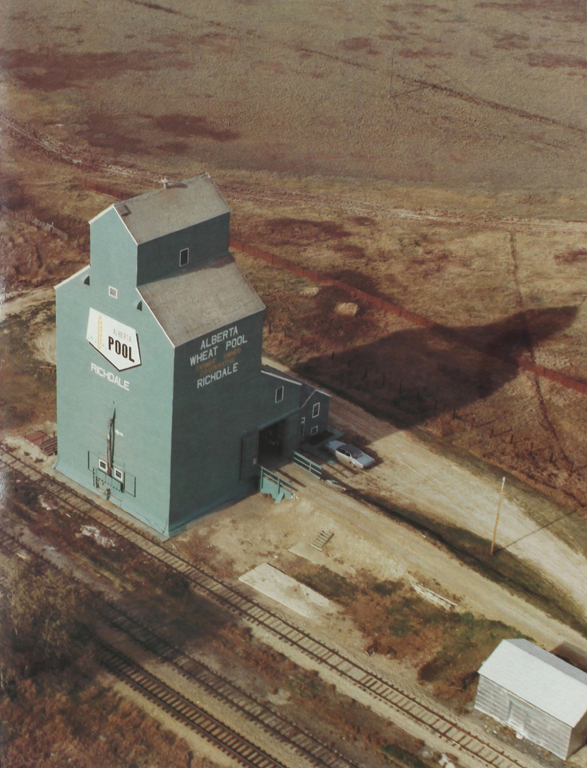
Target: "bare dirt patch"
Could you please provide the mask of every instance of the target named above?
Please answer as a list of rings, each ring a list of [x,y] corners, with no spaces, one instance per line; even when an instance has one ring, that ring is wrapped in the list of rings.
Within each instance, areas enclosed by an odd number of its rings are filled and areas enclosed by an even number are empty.
[[[373,42],[371,38],[363,37],[354,37],[352,38],[348,38],[339,42],[338,45],[346,51],[354,51],[352,52],[362,51],[370,55],[377,55],[381,52],[373,48]]]
[[[128,53],[94,53],[90,52],[70,53],[56,47],[52,49],[44,48],[35,52],[24,49],[5,49],[0,51],[0,65],[4,70],[12,73],[25,87],[45,91],[56,91],[77,86],[86,81],[111,78],[128,70],[142,72],[151,70],[157,66],[154,55],[141,49]]]
[[[153,123],[156,128],[179,137],[199,137],[211,139],[222,143],[234,141],[239,138],[239,134],[229,129],[222,129],[217,127],[210,123],[207,117],[197,116],[182,114],[166,114],[154,119]]]
[[[545,52],[540,54],[529,54],[528,59],[529,65],[533,67],[542,67],[550,69],[558,67],[587,69],[587,63],[583,57],[566,54],[557,54]]]

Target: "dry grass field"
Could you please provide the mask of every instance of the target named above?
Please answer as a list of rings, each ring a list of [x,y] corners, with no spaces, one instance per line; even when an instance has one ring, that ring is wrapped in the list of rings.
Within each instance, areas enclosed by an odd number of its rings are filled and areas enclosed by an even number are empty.
[[[233,236],[396,303],[452,330],[450,340],[355,300],[342,289],[317,285],[238,253],[237,260],[268,306],[266,354],[404,429],[419,429],[435,451],[446,451],[481,473],[489,471],[480,459],[550,496],[570,515],[552,532],[578,551],[587,552],[583,521],[587,500],[587,397],[487,355],[521,357],[586,382],[587,210],[585,7],[583,0],[441,0],[437,3],[411,2],[232,0],[77,0],[13,0],[0,7],[0,294],[23,304],[0,324],[0,435],[25,433],[54,419],[51,335],[54,321],[48,289],[88,261],[87,221],[113,200],[86,187],[87,179],[138,194],[154,187],[163,176],[174,180],[210,171],[231,205]],[[417,660],[424,679],[439,689],[462,681],[479,660],[476,656],[444,680],[445,642],[470,643],[474,633],[510,631],[473,622],[470,628],[437,627],[431,611],[426,613],[433,651]],[[376,597],[399,627],[415,601],[403,588]],[[288,683],[293,699],[316,698],[325,708],[330,692],[293,677]],[[346,607],[359,611],[365,637],[377,630],[364,608],[364,591]],[[379,640],[385,653],[402,653],[406,642],[382,628]],[[65,232],[65,240],[31,223],[33,217]],[[114,702],[99,689],[88,689],[104,710]],[[115,701],[123,716],[138,727],[142,717]],[[12,720],[16,710],[5,700],[0,716]],[[37,533],[49,536],[50,522],[35,521]],[[545,527],[539,502],[528,513]],[[33,686],[22,695],[44,703]],[[419,629],[404,619],[406,634]],[[87,543],[81,554],[94,559]]]
[[[4,161],[1,179],[0,274],[7,295],[54,284],[87,261],[87,221],[113,199],[85,188],[86,178],[135,193],[152,188],[161,177],[187,177],[205,170],[212,173],[232,206],[234,236],[397,303],[452,330],[451,341],[354,301],[340,289],[314,286],[243,256],[238,259],[268,306],[267,353],[405,428],[422,427],[442,446],[490,461],[580,512],[587,502],[586,397],[483,354],[517,355],[586,382],[585,314],[587,243],[585,168],[585,5],[579,0],[367,4],[363,2],[277,3],[270,0],[228,0],[193,3],[108,0],[100,4],[34,1],[0,8],[0,143]],[[53,419],[50,372],[43,369],[27,384],[35,334],[45,339],[52,315],[31,310],[26,318],[7,322],[0,375],[14,405],[3,420],[5,430]],[[52,222],[70,237],[65,241],[13,216]],[[571,519],[572,530],[556,529],[578,548],[587,549],[580,522]]]
[[[200,2],[111,0],[100,3],[34,0],[28,4],[12,2],[3,7],[1,65],[4,75],[4,108],[59,138],[97,153],[184,175],[206,168],[337,178],[416,183],[478,194],[524,190],[538,208],[554,200],[552,193],[572,198],[584,188],[585,93],[584,4],[579,0],[414,3],[367,3],[362,0],[278,3],[272,0],[204,0]]]

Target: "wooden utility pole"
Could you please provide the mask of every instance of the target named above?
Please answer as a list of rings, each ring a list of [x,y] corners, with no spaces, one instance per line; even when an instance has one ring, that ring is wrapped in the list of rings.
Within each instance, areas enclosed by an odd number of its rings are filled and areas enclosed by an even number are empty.
[[[504,475],[502,482],[498,503],[492,542],[490,553],[490,556],[493,556],[495,547],[496,537],[498,524],[503,496],[504,488],[506,479]]]

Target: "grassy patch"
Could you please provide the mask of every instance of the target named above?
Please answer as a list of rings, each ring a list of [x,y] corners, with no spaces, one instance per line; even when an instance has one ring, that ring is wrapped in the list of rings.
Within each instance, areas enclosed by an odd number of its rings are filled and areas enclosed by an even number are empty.
[[[295,672],[286,678],[286,685],[291,694],[298,697],[302,697],[314,700],[322,693],[321,689],[322,685],[318,673],[314,671]]]
[[[471,682],[476,678],[476,670],[503,638],[522,637],[518,631],[504,623],[474,616],[470,613],[449,612],[425,600],[406,581],[377,581],[364,573],[354,585],[337,574],[326,575],[324,566],[313,570],[306,570],[295,577],[343,605],[368,642],[368,651],[406,660],[417,668],[421,682],[433,683],[436,696],[462,704],[472,699]],[[331,586],[333,582],[338,586],[335,594]]]
[[[387,762],[407,768],[427,768],[436,762],[425,763],[418,756],[425,744],[414,738],[386,719],[379,716],[353,699],[337,692],[334,686],[323,681],[316,671],[302,669],[285,656],[253,638],[250,629],[228,624],[212,638],[211,642],[225,660],[227,656],[245,662],[255,673],[258,681],[262,681],[275,694],[280,688],[288,693],[296,721],[347,752],[349,745],[356,749],[360,749],[361,759],[355,761],[362,765],[365,756],[361,749],[370,749],[370,756],[382,756]],[[316,719],[316,712],[320,713],[319,723]]]
[[[315,570],[310,570],[296,574],[296,579],[301,582],[330,599],[342,601],[351,600],[355,595],[358,588],[347,579],[341,575],[334,572],[323,566]]]
[[[0,429],[19,427],[34,421],[38,415],[43,420],[54,418],[55,408],[54,402],[55,366],[39,361],[35,355],[34,335],[42,328],[51,326],[55,321],[54,306],[53,302],[45,302],[30,308],[21,314],[9,315],[0,325],[0,336],[2,348],[0,371]]]
[[[587,623],[577,616],[575,607],[571,600],[560,594],[553,584],[546,579],[538,569],[523,561],[505,549],[498,549],[493,557],[489,555],[491,542],[471,532],[429,517],[417,511],[395,505],[383,497],[364,493],[347,487],[347,493],[357,499],[371,503],[393,518],[402,521],[423,532],[430,538],[442,545],[461,561],[478,572],[534,605],[552,617],[563,622],[587,636]]]
[[[194,755],[184,740],[164,728],[142,711],[134,704],[105,689],[92,679],[95,672],[77,669],[58,676],[46,674],[19,684],[0,697],[0,731],[1,737],[0,760],[5,768],[24,768],[35,765],[47,768],[60,768],[65,765],[74,765],[78,768],[127,768],[131,766],[148,765],[154,768],[166,768],[171,765],[181,768],[212,768],[213,764]]]
[[[416,755],[409,752],[398,745],[394,744],[387,744],[381,749],[388,762],[397,765],[398,762],[408,768],[428,768],[430,763],[424,760]]]
[[[420,667],[418,675],[421,682],[433,683],[434,693],[441,698],[459,701],[470,701],[473,697],[472,684],[476,679],[476,671],[481,664],[493,651],[502,640],[522,637],[521,633],[504,623],[476,617],[470,613],[447,615],[447,623],[442,644],[434,656]]]
[[[154,768],[171,765],[195,768],[191,753],[183,740],[166,731],[134,705],[105,690],[96,680],[99,670],[94,654],[93,632],[98,603],[90,593],[53,569],[44,570],[36,561],[20,561],[16,557],[5,590],[0,599],[0,763],[7,768],[24,768],[28,766],[58,767],[71,764],[81,768],[103,766],[118,768],[148,764]]]

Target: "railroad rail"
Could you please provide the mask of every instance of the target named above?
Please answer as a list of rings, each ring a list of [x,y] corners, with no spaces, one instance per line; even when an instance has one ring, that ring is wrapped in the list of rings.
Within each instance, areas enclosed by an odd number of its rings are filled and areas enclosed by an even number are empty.
[[[286,745],[319,768],[360,768],[332,747],[326,745],[314,736],[209,667],[176,647],[145,624],[143,617],[139,619],[89,587],[99,599],[100,618],[111,627],[131,638],[139,645],[173,667],[180,675],[256,724],[275,739]],[[66,570],[35,550],[0,527],[0,550],[10,557],[19,555],[41,563],[43,569]],[[7,586],[5,576],[0,570],[0,588]],[[77,577],[68,572],[68,578],[81,584]]]
[[[180,722],[196,732],[224,752],[237,760],[247,768],[288,768],[284,764],[257,746],[252,742],[165,683],[146,669],[99,638],[94,637],[98,650],[99,660],[112,674]],[[17,555],[24,550],[29,557],[36,557],[47,567],[55,566],[40,555],[24,545],[5,531],[0,529],[0,549],[9,556]],[[4,573],[0,571],[0,591],[5,592],[7,581]]]
[[[452,747],[483,765],[498,768],[525,768],[524,762],[466,729],[450,716],[435,709],[431,704],[404,690],[395,684],[295,625],[288,619],[270,610],[225,581],[169,551],[160,543],[153,540],[146,534],[59,481],[47,475],[19,458],[4,445],[0,445],[0,466],[33,483],[62,503],[73,513],[99,523],[111,533],[121,536],[149,555],[187,578],[196,591],[237,616],[268,631],[284,643],[303,653],[318,665],[328,668],[353,686],[377,701],[385,703],[391,710],[406,716]]]
[[[195,731],[246,766],[257,768],[285,768],[284,764],[266,753],[247,739],[230,728],[126,656],[105,643],[99,641],[99,658],[106,668],[130,687],[168,713],[175,719]]]
[[[130,636],[140,645],[172,665],[185,678],[195,683],[213,697],[226,703],[235,710],[260,727],[273,738],[285,744],[313,764],[321,768],[357,768],[359,767],[332,747],[328,746],[311,734],[283,716],[201,662],[186,654],[158,635],[141,621],[109,603],[105,607],[107,611],[103,615],[110,625]]]

